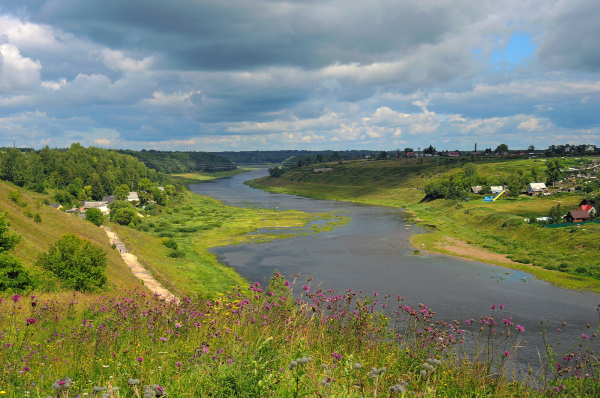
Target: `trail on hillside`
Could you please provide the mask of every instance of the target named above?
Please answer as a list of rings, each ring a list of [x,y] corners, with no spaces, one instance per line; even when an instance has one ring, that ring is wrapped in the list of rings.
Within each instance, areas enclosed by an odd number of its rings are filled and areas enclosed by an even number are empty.
[[[103,225],[101,227],[106,233],[110,240],[111,245],[115,244],[120,253],[121,257],[137,278],[143,281],[145,286],[152,292],[161,296],[170,301],[173,300],[179,302],[179,298],[178,298],[155,279],[139,262],[136,256],[129,252],[125,245],[120,240],[116,233],[108,227]]]

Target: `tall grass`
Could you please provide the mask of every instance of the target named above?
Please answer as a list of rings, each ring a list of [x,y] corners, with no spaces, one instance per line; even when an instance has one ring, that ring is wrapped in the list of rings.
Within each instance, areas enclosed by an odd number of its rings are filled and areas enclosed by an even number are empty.
[[[41,297],[6,297],[0,304],[0,395],[8,397],[70,397],[90,395],[104,387],[119,387],[118,391],[103,390],[97,396],[144,397],[161,396],[161,389],[174,397],[398,397],[402,396],[433,397],[495,396],[500,397],[547,396],[598,396],[598,362],[592,351],[596,335],[582,336],[575,349],[561,358],[553,351],[557,346],[548,345],[552,362],[541,374],[511,372],[512,362],[526,333],[503,307],[493,308],[489,315],[461,322],[436,321],[436,313],[424,305],[413,307],[404,304],[401,296],[381,295],[360,296],[354,291],[339,292],[311,287],[310,278],[304,283],[286,282],[281,275],[275,274],[266,290],[256,283],[247,288],[233,287],[217,299],[199,301],[183,298],[179,303],[169,302],[140,290],[121,291],[111,296],[84,295],[75,293]]]

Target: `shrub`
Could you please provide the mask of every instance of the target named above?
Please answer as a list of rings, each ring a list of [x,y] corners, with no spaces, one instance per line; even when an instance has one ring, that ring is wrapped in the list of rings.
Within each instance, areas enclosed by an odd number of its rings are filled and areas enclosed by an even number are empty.
[[[563,262],[564,263],[561,263],[558,267],[559,271],[564,272],[568,269],[568,264]]]
[[[588,271],[585,267],[581,266],[580,266],[575,269],[575,273],[582,274],[587,274],[588,272]]]
[[[114,244],[111,245],[112,249],[116,249],[117,245],[116,247],[116,244],[112,243]]]
[[[180,250],[174,250],[168,254],[169,257],[174,258],[181,258],[185,257],[185,252],[184,252]]]
[[[27,290],[32,289],[34,284],[31,275],[24,267],[20,259],[10,253],[17,245],[21,241],[21,236],[16,233],[11,233],[8,229],[10,222],[6,220],[6,213],[0,213],[0,291],[4,291],[10,289],[14,291]]]
[[[150,229],[150,227],[148,225],[141,223],[137,226],[137,230],[144,232],[148,232]]]
[[[43,222],[42,221],[41,215],[39,213],[35,213],[33,217],[34,222],[39,223]]]
[[[164,231],[159,233],[159,237],[166,237],[171,238],[175,235],[172,232],[168,231]]]
[[[164,245],[169,248],[175,250],[179,247],[178,246],[177,242],[170,238],[163,242]]]
[[[87,210],[86,210],[85,214],[86,216],[86,220],[87,220],[98,226],[102,225],[103,221],[103,216],[102,211],[97,208],[91,208]]]
[[[141,218],[137,214],[136,208],[131,207],[127,207],[117,210],[112,219],[112,221],[116,222],[121,225],[127,225],[132,224],[131,226],[133,227],[140,222],[141,222]]]
[[[65,287],[82,292],[87,292],[94,291],[105,286],[107,279],[105,275],[105,271],[107,266],[107,255],[100,247],[73,234],[67,234],[50,247],[49,251],[40,255],[36,263],[37,266],[50,271],[59,277]]]
[[[201,228],[197,227],[189,226],[191,227],[183,227],[177,228],[177,232],[184,233],[191,233],[196,232]]]
[[[18,191],[12,190],[8,192],[8,198],[14,202],[17,203],[19,203],[21,199],[21,193]]]
[[[156,228],[156,226],[153,222],[149,222],[148,225],[150,228]]]

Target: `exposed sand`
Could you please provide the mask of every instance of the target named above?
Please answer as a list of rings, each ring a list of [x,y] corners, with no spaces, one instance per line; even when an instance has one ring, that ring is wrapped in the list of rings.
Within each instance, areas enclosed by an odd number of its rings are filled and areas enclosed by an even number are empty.
[[[462,257],[465,256],[469,257],[474,260],[485,262],[494,261],[492,262],[507,264],[515,264],[522,265],[509,259],[505,255],[494,253],[490,251],[470,245],[467,243],[456,238],[446,237],[444,243],[438,243],[437,247]]]
[[[105,231],[109,238],[111,244],[115,244],[120,253],[121,257],[131,270],[136,277],[144,282],[144,286],[154,293],[159,295],[170,301],[174,300],[179,303],[179,298],[178,298],[168,290],[161,285],[139,262],[136,256],[129,252],[122,242],[120,241],[118,236],[107,226],[101,226]]]

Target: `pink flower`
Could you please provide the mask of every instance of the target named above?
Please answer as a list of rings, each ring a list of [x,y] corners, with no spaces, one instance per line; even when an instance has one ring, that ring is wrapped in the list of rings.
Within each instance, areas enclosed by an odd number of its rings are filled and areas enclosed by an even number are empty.
[[[29,318],[25,320],[27,321],[26,322],[27,326],[32,325],[37,321],[33,318]]]
[[[517,331],[525,333],[523,332],[525,332],[525,328],[523,326],[519,325],[517,325],[516,328]]]
[[[493,305],[490,307],[494,310],[497,308],[495,307],[497,306]]]
[[[138,357],[137,360],[140,364],[143,360],[143,357]]]
[[[500,307],[500,309],[504,309],[505,307],[505,305],[501,304]]]
[[[510,352],[508,351],[504,351],[504,355],[505,357],[509,357],[510,356]]]
[[[177,323],[175,325],[176,328],[180,328],[183,326],[181,324]]]
[[[582,334],[582,337],[585,339],[589,339],[589,336],[585,334]]]
[[[307,293],[309,291],[309,287],[305,285],[304,284],[303,288]]]
[[[286,281],[285,284],[286,287],[290,287],[290,285],[289,281]]]
[[[182,365],[182,363],[180,362],[176,362],[175,364],[179,369]]]
[[[16,302],[20,302],[19,301],[22,296],[21,296],[17,294],[13,295],[12,298],[13,302],[18,303]]]

